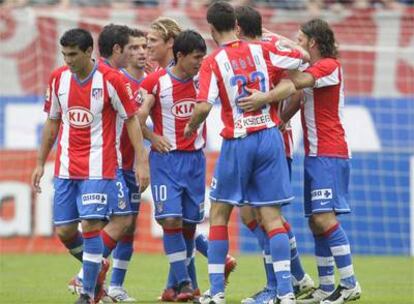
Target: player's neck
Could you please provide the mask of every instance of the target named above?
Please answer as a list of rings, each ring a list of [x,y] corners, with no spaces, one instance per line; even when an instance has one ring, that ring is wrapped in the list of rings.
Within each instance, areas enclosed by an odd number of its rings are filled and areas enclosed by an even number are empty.
[[[319,51],[315,49],[311,50],[309,51],[310,59],[310,64],[312,65],[316,62],[320,60],[322,57]]]
[[[217,35],[217,42],[219,45],[223,45],[228,43],[234,41],[238,40],[238,38],[235,32],[233,31],[229,31],[231,32],[223,32]]]
[[[171,54],[167,54],[169,55],[167,56],[162,60],[161,60],[158,62],[160,67],[165,68],[167,68],[174,59],[172,52]]]
[[[83,69],[76,73],[77,78],[81,81],[85,79],[90,75],[94,68],[95,64],[95,62],[91,59],[88,63]]]
[[[180,68],[179,64],[177,64],[172,67],[171,66],[170,72],[177,78],[181,80],[186,80],[190,78],[191,76],[188,75],[184,70]]]
[[[128,66],[125,70],[134,78],[138,80],[142,78],[143,78],[145,71],[144,73],[144,69],[140,69],[136,67],[130,66]]]

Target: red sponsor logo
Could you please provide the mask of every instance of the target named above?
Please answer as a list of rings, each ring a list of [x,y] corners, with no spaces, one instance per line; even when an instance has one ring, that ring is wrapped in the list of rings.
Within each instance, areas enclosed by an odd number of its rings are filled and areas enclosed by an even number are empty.
[[[177,102],[172,106],[171,111],[171,112],[176,118],[181,119],[188,119],[191,115],[194,109],[195,105],[195,101],[191,99],[184,99],[186,100],[181,100]]]
[[[67,118],[71,126],[77,128],[85,128],[91,125],[94,119],[94,117],[92,113],[87,109],[82,107],[70,107],[67,113]]]

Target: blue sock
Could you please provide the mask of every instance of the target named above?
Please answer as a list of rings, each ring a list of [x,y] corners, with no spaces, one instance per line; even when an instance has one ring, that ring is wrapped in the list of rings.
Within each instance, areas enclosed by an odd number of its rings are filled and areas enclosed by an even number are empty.
[[[261,249],[263,250],[264,246],[264,239],[266,238],[266,234],[262,228],[263,227],[259,226],[256,220],[254,220],[252,221],[246,225],[249,229],[255,236]]]
[[[167,279],[167,284],[166,288],[172,288],[174,289],[178,287],[178,282],[177,282],[175,277],[173,273],[170,264],[169,271]]]
[[[83,243],[84,241],[82,235],[78,230],[77,233],[71,238],[67,240],[61,240],[64,245],[69,251],[69,253],[82,263],[83,249]]]
[[[186,248],[182,230],[181,228],[173,229],[163,228],[164,230],[163,241],[164,245],[164,249],[170,264],[170,271],[174,276],[178,284],[180,284],[183,282],[190,282],[190,279],[188,275],[187,268],[185,263],[186,259]]]
[[[102,238],[104,247],[103,253],[103,257],[106,258],[111,254],[113,250],[116,247],[117,243],[118,242],[111,238],[111,236],[104,230],[102,230],[101,233]]]
[[[116,286],[120,287],[123,286],[128,266],[132,256],[133,252],[133,245],[134,235],[127,235],[120,240],[117,244],[116,248],[113,252],[113,266],[111,278],[110,286]]]
[[[332,292],[335,288],[334,265],[334,260],[326,238],[322,235],[314,236],[315,246],[315,253],[318,273],[319,279],[319,288],[327,292]]]
[[[102,238],[99,231],[95,231],[93,232],[83,233],[84,242],[83,265],[83,285],[84,293],[88,294],[93,299],[98,275],[101,267],[102,259],[103,247],[103,243]]]
[[[338,270],[340,277],[340,284],[345,287],[349,288],[353,288],[356,284],[356,279],[354,273],[350,248],[350,244],[346,234],[342,227],[341,227],[339,223],[329,229],[328,233],[324,233],[335,261],[336,266]]]
[[[272,290],[276,290],[277,288],[277,283],[275,273],[273,268],[273,264],[272,257],[270,251],[270,242],[268,236],[266,235],[264,239],[264,246],[263,251],[265,267],[265,271],[267,280],[267,288]]]
[[[198,234],[195,239],[195,242],[196,250],[202,254],[203,256],[207,257],[208,247],[208,240],[206,236],[202,234]]]
[[[188,226],[183,229],[183,233],[186,246],[186,261],[187,269],[189,276],[191,280],[193,289],[197,289],[198,285],[196,271],[194,258],[195,258],[194,252],[195,248],[195,243],[194,236],[196,228],[195,225],[190,227]]]
[[[290,224],[287,222],[285,222],[284,225],[288,235],[290,245],[291,265],[291,272],[293,277],[296,281],[300,281],[304,278],[305,274],[304,270],[301,263],[299,253],[298,253],[296,241],[294,233],[292,231]]]
[[[285,227],[281,228],[275,229],[268,233],[270,241],[270,250],[272,258],[275,274],[277,282],[277,293],[279,297],[281,297],[289,293],[293,293],[292,283],[291,283],[290,260],[290,256],[289,239]]]
[[[210,283],[210,292],[212,296],[220,292],[224,292],[225,284],[224,271],[226,258],[228,251],[229,247],[228,234],[228,227],[224,225],[218,226],[210,226],[209,242],[208,251],[208,268]]]

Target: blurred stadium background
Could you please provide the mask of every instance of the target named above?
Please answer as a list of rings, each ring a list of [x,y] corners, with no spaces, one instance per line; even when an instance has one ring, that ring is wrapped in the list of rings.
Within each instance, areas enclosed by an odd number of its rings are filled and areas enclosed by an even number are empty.
[[[341,219],[356,254],[414,256],[414,14],[413,1],[267,1],[253,2],[263,14],[265,27],[273,31],[293,38],[300,24],[313,16],[319,16],[329,21],[334,28],[340,47],[340,56],[344,66],[346,101],[346,124],[353,154],[350,200],[354,213]],[[125,24],[145,30],[151,21],[161,15],[175,18],[183,27],[200,31],[209,42],[209,48],[215,48],[210,39],[204,13],[206,1],[173,0],[147,1],[16,0],[12,1],[0,1],[0,222],[0,254],[13,253],[49,253],[66,252],[53,235],[52,218],[52,156],[43,179],[43,193],[35,197],[29,183],[43,124],[46,117],[42,111],[43,97],[49,73],[63,63],[58,40],[64,31],[73,27],[82,27],[90,30],[96,38],[102,26],[111,22]],[[293,182],[296,199],[284,212],[294,228],[300,252],[312,254],[313,242],[303,217],[302,198],[302,165],[303,151],[301,130],[298,117],[293,120],[295,147]],[[137,253],[157,253],[162,252],[161,231],[152,218],[151,194],[147,190],[141,209],[135,245]],[[257,253],[256,240],[240,222],[236,211],[233,215],[231,226],[231,251],[237,254]],[[219,135],[219,106],[217,105],[209,119],[208,142],[206,150],[208,157],[208,182],[210,179],[221,141]],[[200,230],[206,231],[207,225],[203,225]]]

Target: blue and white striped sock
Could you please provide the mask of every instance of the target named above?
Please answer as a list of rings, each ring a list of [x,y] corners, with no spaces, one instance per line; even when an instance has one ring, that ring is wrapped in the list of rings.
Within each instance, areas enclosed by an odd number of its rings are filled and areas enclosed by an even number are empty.
[[[83,235],[84,241],[83,264],[83,291],[87,294],[93,299],[98,276],[101,266],[103,255],[103,250],[104,248],[102,238],[99,231],[94,231],[92,232],[84,232]]]

